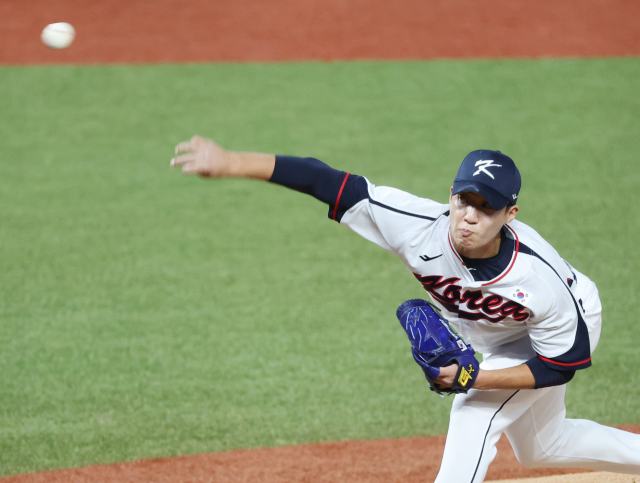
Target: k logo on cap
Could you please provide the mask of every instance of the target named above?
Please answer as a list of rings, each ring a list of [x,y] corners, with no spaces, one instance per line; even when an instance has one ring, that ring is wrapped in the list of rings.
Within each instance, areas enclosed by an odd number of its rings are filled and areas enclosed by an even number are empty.
[[[521,186],[521,179],[519,171],[510,157],[498,151],[486,150],[477,150],[468,154],[464,159],[454,181],[452,195],[465,191],[469,191],[477,193],[484,197],[493,209],[498,210],[517,200]]]
[[[477,167],[479,166],[478,170],[475,172],[473,176],[476,176],[481,173],[481,172],[486,174],[492,178],[495,179],[493,174],[490,173],[487,169],[487,168],[492,167],[500,167],[503,165],[493,164],[493,160],[480,160],[475,163],[476,168]]]

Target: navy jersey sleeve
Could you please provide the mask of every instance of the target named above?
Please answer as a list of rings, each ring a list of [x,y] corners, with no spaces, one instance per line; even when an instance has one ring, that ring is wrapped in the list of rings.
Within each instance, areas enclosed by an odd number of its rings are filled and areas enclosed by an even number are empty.
[[[535,380],[535,389],[566,384],[574,377],[576,370],[559,370],[553,369],[546,364],[538,357],[534,357],[525,363],[530,368]]]
[[[362,177],[332,168],[318,159],[312,158],[303,158],[277,155],[274,171],[269,181],[312,196],[329,205],[329,218],[339,222],[346,211],[363,199],[368,198],[367,181]]]
[[[583,316],[583,310],[570,288],[553,265],[538,253],[521,242],[518,249],[519,253],[522,257],[529,257],[530,267],[528,271],[532,288],[528,307],[534,315],[526,321],[533,348],[542,364],[557,372],[570,372],[591,367],[591,357],[589,331]]]
[[[577,315],[577,325],[575,337],[573,344],[568,351],[558,356],[552,357],[546,357],[538,354],[537,358],[545,365],[551,369],[557,371],[573,371],[583,369],[590,367],[592,363],[590,351],[590,346],[588,330],[579,308],[576,306],[575,311]]]
[[[298,158],[286,156],[276,156],[275,168],[270,181],[313,196],[329,205],[328,217],[339,222],[366,239],[373,242],[388,251],[398,254],[402,251],[403,243],[408,242],[410,233],[424,233],[448,210],[448,205],[443,205],[434,201],[420,198],[397,189],[386,187],[377,187],[363,177],[334,169],[314,158]]]

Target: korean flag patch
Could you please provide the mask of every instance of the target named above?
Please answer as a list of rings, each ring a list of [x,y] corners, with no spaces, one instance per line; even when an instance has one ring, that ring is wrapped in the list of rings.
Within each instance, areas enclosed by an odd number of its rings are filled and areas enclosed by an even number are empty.
[[[519,288],[518,288],[512,293],[512,298],[519,303],[523,305],[527,304],[531,297],[529,293],[524,291]]]

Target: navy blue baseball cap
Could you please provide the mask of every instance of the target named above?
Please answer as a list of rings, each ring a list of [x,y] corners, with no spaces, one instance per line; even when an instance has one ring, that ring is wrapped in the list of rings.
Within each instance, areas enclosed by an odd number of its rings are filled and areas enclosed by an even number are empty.
[[[477,193],[484,197],[493,210],[500,210],[510,203],[516,204],[521,186],[521,179],[519,171],[510,157],[498,151],[488,150],[475,150],[465,157],[454,180],[452,194],[468,191]]]

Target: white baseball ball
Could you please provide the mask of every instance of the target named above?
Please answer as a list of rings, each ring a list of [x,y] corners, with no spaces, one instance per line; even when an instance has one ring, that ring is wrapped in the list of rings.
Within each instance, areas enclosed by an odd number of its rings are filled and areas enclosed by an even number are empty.
[[[41,37],[42,42],[47,46],[54,49],[63,49],[68,47],[73,42],[75,35],[75,29],[69,23],[63,22],[48,24],[42,32]]]

